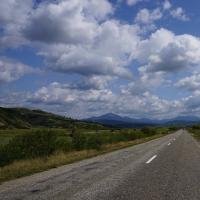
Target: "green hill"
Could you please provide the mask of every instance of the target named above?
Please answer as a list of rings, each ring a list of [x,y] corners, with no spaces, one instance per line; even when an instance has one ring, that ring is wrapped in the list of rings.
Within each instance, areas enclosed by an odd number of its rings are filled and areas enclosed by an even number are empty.
[[[25,108],[6,108],[0,107],[0,129],[13,128],[40,128],[38,127],[45,128],[71,128],[74,126],[78,128],[90,129],[94,129],[103,128],[103,126],[96,123],[86,122],[69,118],[68,118],[54,114],[42,111],[43,110],[33,110]]]

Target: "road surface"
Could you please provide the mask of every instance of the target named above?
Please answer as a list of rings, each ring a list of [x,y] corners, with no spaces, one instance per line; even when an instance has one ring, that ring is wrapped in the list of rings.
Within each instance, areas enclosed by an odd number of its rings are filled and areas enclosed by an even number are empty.
[[[89,159],[79,162],[40,173],[27,177],[5,183],[0,186],[0,200],[46,200],[50,199],[55,200],[140,200],[200,200],[200,148],[198,143],[184,130],[180,130],[177,132],[149,142]]]

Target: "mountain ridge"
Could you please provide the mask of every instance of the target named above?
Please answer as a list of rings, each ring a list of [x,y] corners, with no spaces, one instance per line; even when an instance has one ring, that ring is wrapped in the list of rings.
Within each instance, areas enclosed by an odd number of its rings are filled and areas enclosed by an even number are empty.
[[[141,118],[137,118],[123,117],[119,115],[112,113],[106,113],[106,114],[99,116],[95,117],[91,117],[87,119],[84,119],[87,121],[96,122],[104,124],[109,125],[123,126],[123,123],[125,127],[128,124],[129,127],[134,127],[143,126],[150,125],[148,126],[175,125],[188,125],[198,123],[200,123],[200,118],[195,116],[178,116],[174,118],[164,119],[157,119]]]

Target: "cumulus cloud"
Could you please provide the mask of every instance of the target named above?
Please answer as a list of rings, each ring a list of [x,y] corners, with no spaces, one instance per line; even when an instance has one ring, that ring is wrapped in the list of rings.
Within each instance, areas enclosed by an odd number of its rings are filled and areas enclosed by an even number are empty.
[[[80,44],[76,45],[66,44],[57,44],[44,47],[40,52],[40,55],[44,56],[48,67],[54,71],[66,73],[76,73],[87,76],[90,75],[115,75],[123,77],[130,77],[130,73],[127,67],[130,64],[132,52],[136,49],[139,38],[137,34],[138,30],[138,27],[125,24],[123,25],[116,21],[106,21],[98,26],[96,33],[96,37],[92,41],[87,44]]]
[[[77,83],[72,83],[70,86],[70,88],[82,90],[87,90],[92,89],[99,90],[107,88],[110,81],[113,80],[113,77],[107,76],[93,76],[89,77],[85,78],[85,76],[82,80],[75,82]]]
[[[168,81],[163,78],[162,73],[158,72],[151,74],[140,72],[139,76],[137,78],[135,77],[132,81],[125,85],[123,85],[119,88],[121,88],[121,93],[124,95],[138,95],[142,94],[146,92],[154,92],[159,86],[163,84],[163,85],[168,82]]]
[[[66,84],[63,85],[57,82],[52,83],[47,87],[43,87],[37,91],[31,96],[29,101],[33,102],[34,103],[55,104],[62,104],[64,105],[71,104],[75,105],[80,102],[86,102],[84,103],[95,102],[103,102],[107,101],[111,98],[113,94],[111,90],[106,89],[102,90],[97,89],[79,90],[79,88],[71,88],[71,86]]]
[[[200,39],[196,37],[187,34],[183,35],[177,35],[165,29],[160,29],[151,35],[150,38],[141,42],[140,48],[139,57],[142,61],[147,63],[141,70],[149,72],[178,72],[184,70],[191,69],[191,67],[196,67],[199,65],[200,57]]]
[[[64,84],[65,85],[55,82],[47,86],[41,88],[32,95],[29,96],[28,101],[35,105],[37,104],[45,106],[53,105],[62,107],[67,109],[68,113],[73,113],[73,110],[81,109],[78,113],[74,112],[74,115],[78,115],[78,117],[85,116],[86,112],[90,116],[96,114],[96,113],[101,114],[108,112],[113,112],[121,114],[132,115],[136,117],[146,116],[147,117],[163,117],[170,116],[175,109],[180,113],[181,103],[177,101],[170,101],[162,99],[156,96],[149,93],[150,92],[131,93],[124,91],[120,93],[114,93],[110,90],[105,88],[103,89],[89,89],[84,91],[80,89],[76,88],[71,88],[71,86]]]
[[[166,118],[170,116],[177,115],[181,110],[182,106],[181,102],[174,100],[169,101],[161,98],[148,92],[144,92],[146,93],[142,93],[139,95],[134,95],[122,96],[117,104],[118,108],[119,109],[115,108],[117,109],[119,113],[124,113],[129,115],[132,113],[137,116],[139,117],[143,116],[144,117],[149,117],[151,118],[152,116],[156,118],[160,117],[161,118]],[[122,106],[118,106],[120,102]]]
[[[112,13],[113,11],[112,5],[106,0],[103,0],[97,3],[97,1],[93,0],[87,0],[83,1],[77,0],[64,0],[53,3],[43,3],[39,5],[37,9],[33,10],[26,25],[23,30],[24,33],[27,38],[34,41],[38,41],[50,43],[56,43],[58,42],[71,44],[86,43],[91,41],[95,36],[96,32],[98,28],[98,22],[105,19],[107,15]],[[38,28],[38,23],[40,25]]]
[[[183,113],[185,111],[186,114],[191,113],[189,114],[199,115],[200,111],[199,98],[200,100],[200,93],[199,91],[195,91],[195,92],[188,96],[182,99],[182,102],[184,105]]]
[[[163,10],[168,13],[169,13],[169,15],[176,19],[183,21],[188,21],[190,20],[186,13],[185,14],[185,10],[181,7],[180,6],[176,8],[175,9],[169,0],[165,0],[163,3]]]
[[[170,12],[172,17],[173,17],[179,20],[184,21],[189,21],[189,18],[186,14],[182,7],[178,7],[178,8],[171,10],[171,12]]]
[[[182,7],[174,8],[168,0],[163,1],[162,7],[151,10],[144,8],[139,11],[135,19],[135,24],[126,23],[119,20],[115,20],[113,15],[115,10],[112,4],[107,0],[70,0],[42,1],[40,4],[30,0],[7,0],[0,3],[0,27],[1,31],[0,48],[10,47],[17,47],[25,44],[35,48],[44,59],[46,68],[52,71],[67,74],[77,74],[82,78],[78,81],[63,84],[56,82],[38,89],[32,94],[26,94],[27,105],[36,105],[43,108],[49,108],[83,116],[108,112],[113,112],[141,117],[141,116],[152,117],[165,117],[185,112],[192,107],[195,113],[199,108],[197,104],[199,97],[198,90],[200,79],[198,74],[194,74],[190,77],[184,78],[177,83],[175,87],[184,88],[193,92],[189,97],[177,100],[167,100],[159,97],[153,94],[155,88],[165,85],[168,81],[165,76],[184,71],[188,72],[198,68],[200,60],[200,38],[190,35],[177,35],[171,31],[163,28],[157,30],[149,36],[142,34],[143,27],[148,27],[155,28],[155,22],[163,17],[163,15],[168,14],[177,19],[184,21],[189,19]],[[18,62],[5,59],[0,59],[0,83],[11,82],[32,71],[30,67]],[[138,78],[134,77],[130,68],[135,61],[140,64]],[[113,82],[119,78],[126,78],[128,83],[122,86],[120,82]],[[131,6],[144,0],[126,0],[127,4]],[[8,101],[14,102],[18,95],[13,95]],[[6,98],[0,98],[0,100],[6,102]],[[113,81],[112,88],[109,84]]]
[[[5,22],[4,29],[10,33],[0,39],[2,46],[7,45],[11,42],[16,44],[30,41],[34,42],[30,45],[38,44],[39,54],[43,56],[47,67],[52,70],[63,73],[74,73],[86,76],[101,75],[117,76],[127,78],[131,78],[131,73],[128,68],[134,59],[138,59],[137,55],[144,56],[138,52],[138,46],[140,46],[141,51],[145,51],[149,54],[147,56],[149,67],[152,71],[160,68],[161,71],[166,68],[165,64],[169,65],[174,69],[178,67],[170,64],[178,63],[174,65],[182,64],[179,56],[183,50],[178,44],[172,42],[169,47],[161,48],[162,45],[166,43],[164,40],[168,42],[168,38],[165,38],[167,34],[162,31],[164,35],[158,37],[163,38],[161,43],[157,40],[156,44],[162,52],[158,55],[147,52],[146,47],[142,48],[145,41],[141,41],[139,25],[125,24],[117,20],[112,20],[108,17],[112,15],[114,10],[112,4],[108,0],[103,0],[97,4],[96,0],[89,0],[83,1],[77,0],[73,0],[46,1],[34,7],[31,0],[24,2],[24,0],[20,0],[23,6],[18,9],[21,13],[21,17],[17,18],[18,12],[13,10],[17,1],[8,0],[8,3],[2,3],[2,9],[9,11],[1,13],[0,20]],[[148,25],[161,18],[162,14],[161,9],[157,8],[153,10],[144,9],[140,10],[135,19],[136,22]],[[174,54],[174,60],[171,59],[172,63],[166,63],[166,59],[172,51],[178,54],[176,58]],[[17,32],[12,33],[8,27],[16,28]],[[147,48],[157,49],[153,46],[147,45]],[[11,18],[6,14],[12,12]],[[137,1],[130,1],[129,4],[133,4]],[[159,29],[154,35],[158,35]],[[148,42],[153,44],[153,41]]]
[[[171,1],[165,0],[163,4],[163,9],[165,10],[169,10],[172,6],[170,2]]]
[[[1,2],[0,7],[1,12],[0,13],[0,26],[12,26],[12,24],[23,24],[26,20],[28,14],[32,9],[33,4],[32,0],[7,0]]]
[[[127,5],[131,6],[135,5],[140,2],[145,1],[143,0],[127,0]]]
[[[98,75],[111,75],[131,78],[131,74],[127,67],[131,62],[130,56],[137,47],[139,40],[139,28],[137,25],[125,24],[117,20],[112,20],[108,17],[113,14],[113,5],[106,0],[99,1],[98,4],[96,0],[88,0],[84,1],[78,0],[60,0],[60,1],[40,3],[29,15],[26,22],[21,29],[24,36],[30,43],[31,40],[33,44],[38,44],[39,54],[44,57],[48,68],[54,71],[65,73],[77,73],[85,76]]]
[[[153,22],[162,18],[162,14],[159,8],[157,8],[153,10],[152,11],[147,9],[148,8],[143,8],[145,9],[141,9],[137,14],[135,20],[136,23],[148,24],[152,24]]]
[[[141,26],[144,33],[151,32],[155,30],[156,28],[156,21],[167,18],[170,16],[176,19],[183,21],[189,21],[189,18],[182,7],[180,7],[174,8],[172,4],[171,4],[169,0],[165,0],[162,5],[152,10],[145,8],[140,9],[136,16],[134,21]]]
[[[0,27],[1,31],[0,44],[0,48],[3,49],[9,47],[16,47],[26,43],[26,41],[22,34],[21,35],[21,30],[24,25],[27,21],[29,14],[32,10],[33,5],[33,1],[31,0],[5,0],[7,1],[2,1],[0,5]]]
[[[194,74],[194,75],[183,78],[179,80],[176,84],[177,87],[190,91],[193,91],[191,92],[195,91],[200,90],[200,74]]]
[[[18,79],[24,75],[28,73],[34,72],[33,71],[33,69],[28,66],[23,64],[9,59],[3,58],[1,56],[0,61],[0,83],[4,83],[14,81]]]
[[[22,92],[12,92],[8,91],[4,93],[2,91],[0,94],[0,106],[3,107],[22,107],[30,105],[27,103],[28,93]]]

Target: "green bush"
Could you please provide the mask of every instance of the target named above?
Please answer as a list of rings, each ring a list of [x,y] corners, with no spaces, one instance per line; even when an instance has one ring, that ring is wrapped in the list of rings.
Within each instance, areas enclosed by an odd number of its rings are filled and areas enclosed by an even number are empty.
[[[56,149],[56,144],[55,142],[57,138],[56,134],[54,132],[47,130],[37,130],[27,134],[15,136],[7,145],[3,146],[0,150],[0,166],[6,165],[7,164],[15,160],[26,159],[47,156],[53,153]]]
[[[75,132],[73,135],[72,140],[73,148],[77,150],[80,150],[85,148],[86,144],[86,136],[85,135],[78,132]]]
[[[86,146],[87,149],[95,149],[99,150],[101,147],[103,142],[102,141],[98,134],[92,134],[94,135],[90,135],[87,139]]]
[[[171,127],[169,127],[168,130],[171,131],[176,131],[180,128],[173,126]]]
[[[66,130],[55,130],[57,129],[49,130],[47,129],[43,130],[39,129],[26,131],[21,134],[21,131],[9,135],[10,139],[3,143],[3,146],[0,142],[0,166],[6,165],[16,160],[27,159],[49,156],[56,151],[60,151],[67,152],[74,150],[93,149],[101,150],[102,145],[107,144],[117,143],[118,142],[129,141],[142,138],[151,136],[159,133],[163,134],[167,133],[169,129],[157,128],[151,128],[147,127],[140,129],[126,129],[107,131],[99,132],[93,131],[87,132],[83,132],[83,130],[78,130],[74,128],[71,134],[66,133]],[[198,132],[198,130],[195,131]]]
[[[200,126],[198,125],[194,125],[190,128],[197,130],[199,130],[200,128]]]
[[[55,149],[59,151],[59,150],[64,152],[68,152],[72,150],[73,146],[72,143],[72,139],[69,137],[58,137],[56,140],[55,145],[56,145]]]
[[[141,129],[142,133],[146,136],[152,136],[156,134],[157,134],[157,132],[155,128],[145,127]]]

